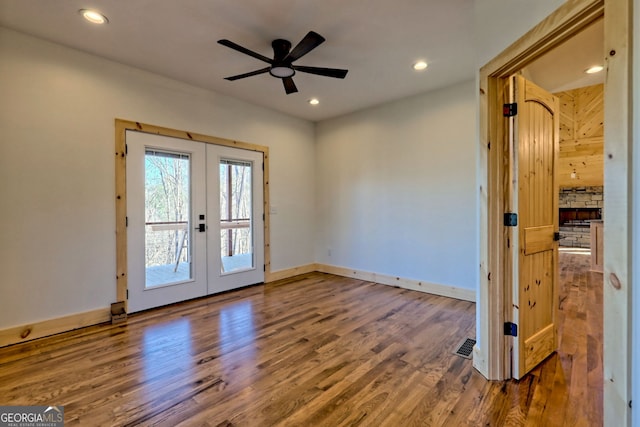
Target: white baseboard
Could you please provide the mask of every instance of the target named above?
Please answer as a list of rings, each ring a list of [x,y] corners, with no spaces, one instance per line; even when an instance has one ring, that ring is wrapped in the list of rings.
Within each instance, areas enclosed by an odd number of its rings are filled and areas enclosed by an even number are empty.
[[[323,264],[316,264],[317,271],[347,277],[360,279],[373,282],[432,294],[473,302],[475,302],[476,296],[475,290],[468,289],[438,284],[392,276],[375,273],[340,267]]]

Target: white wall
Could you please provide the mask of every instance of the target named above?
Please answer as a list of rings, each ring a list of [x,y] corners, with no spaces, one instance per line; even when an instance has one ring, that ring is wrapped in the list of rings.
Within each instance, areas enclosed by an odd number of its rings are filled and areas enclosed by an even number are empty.
[[[474,82],[466,82],[451,87],[319,123],[317,129],[317,185],[318,227],[316,241],[316,260],[320,263],[474,290],[477,284],[478,265],[476,165],[474,140],[476,99]]]
[[[562,5],[566,0],[474,0],[475,41],[477,48],[477,63],[479,67],[483,66]]]
[[[8,30],[0,29],[0,243],[0,329],[104,307],[115,301],[115,225],[114,118],[121,118],[270,146],[271,160],[271,202],[278,207],[278,214],[272,217],[271,241],[272,271],[312,263],[315,215],[314,124],[293,118],[230,98]]]

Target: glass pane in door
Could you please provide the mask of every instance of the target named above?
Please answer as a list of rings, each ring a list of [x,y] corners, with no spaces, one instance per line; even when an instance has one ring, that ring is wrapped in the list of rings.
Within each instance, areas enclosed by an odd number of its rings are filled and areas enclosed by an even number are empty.
[[[191,263],[190,208],[191,204],[190,197],[191,190],[190,179],[190,158],[188,154],[159,151],[147,149],[145,153],[145,288],[155,287],[183,282],[192,278]]]
[[[219,164],[220,184],[220,209],[221,269],[222,273],[230,273],[254,268],[253,251],[252,220],[252,163],[232,160],[221,159]]]

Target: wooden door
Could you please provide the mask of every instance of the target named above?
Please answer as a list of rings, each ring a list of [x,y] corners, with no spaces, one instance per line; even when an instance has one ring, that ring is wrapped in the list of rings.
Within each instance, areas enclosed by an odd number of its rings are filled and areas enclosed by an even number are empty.
[[[514,246],[518,251],[514,256],[513,317],[519,327],[513,345],[513,375],[517,380],[521,378],[556,350],[557,346],[556,318],[558,306],[557,288],[558,278],[558,242],[553,238],[558,229],[558,199],[557,166],[559,138],[559,99],[518,75],[510,79],[518,110],[512,121],[512,128],[514,154],[512,158],[514,183],[513,206],[517,208],[518,224],[513,234]]]

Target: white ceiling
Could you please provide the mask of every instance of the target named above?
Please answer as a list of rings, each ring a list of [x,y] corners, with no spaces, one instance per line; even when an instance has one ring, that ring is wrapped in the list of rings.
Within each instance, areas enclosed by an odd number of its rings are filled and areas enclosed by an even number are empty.
[[[594,65],[604,65],[604,23],[601,19],[553,50],[538,59],[523,70],[525,77],[547,90],[554,93],[597,84],[604,82],[604,72],[593,74],[585,74],[584,70]]]
[[[477,69],[473,32],[473,0],[324,0],[320,1],[280,0],[1,0],[0,5],[0,25],[146,70],[305,119],[318,121],[431,90],[473,78]],[[271,40],[278,38],[289,39],[294,47],[310,29],[326,37],[326,42],[295,63],[301,65],[349,69],[345,80],[300,73],[293,78],[300,92],[289,95],[285,94],[281,81],[265,74],[231,82],[222,78],[263,68],[266,64],[256,59],[218,44],[217,40],[225,38],[265,56],[272,57]],[[110,23],[100,26],[88,23],[77,13],[80,8],[95,8],[108,17]],[[414,72],[411,65],[418,59],[428,60],[429,68],[422,72]],[[317,96],[321,105],[312,106],[306,101]]]

